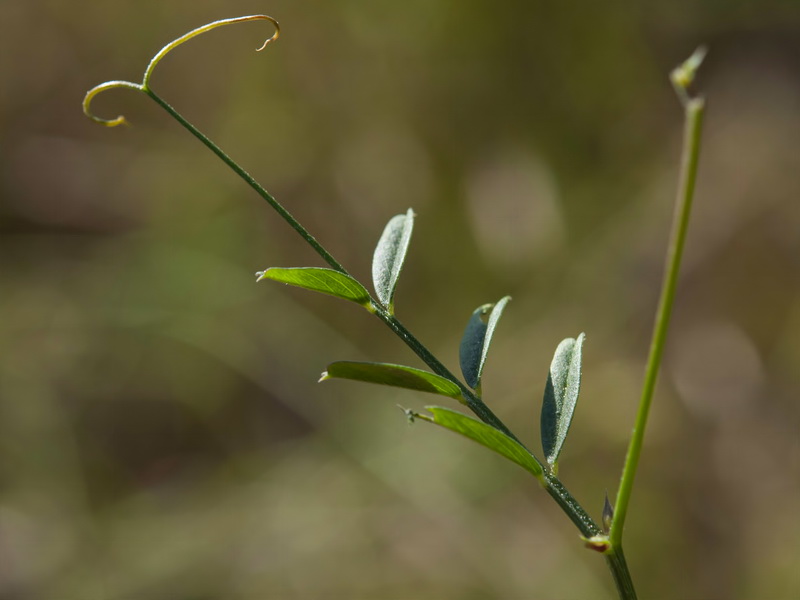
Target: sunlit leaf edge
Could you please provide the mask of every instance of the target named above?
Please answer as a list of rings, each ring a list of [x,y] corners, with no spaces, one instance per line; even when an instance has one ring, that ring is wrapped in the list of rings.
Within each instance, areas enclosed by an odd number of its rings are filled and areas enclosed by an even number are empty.
[[[581,333],[577,338],[566,338],[559,343],[554,354],[549,371],[543,399],[540,424],[542,447],[548,464],[555,466],[562,450],[571,425],[580,392],[582,351],[585,334]]]
[[[478,382],[480,382],[494,333],[497,325],[507,304],[511,300],[511,296],[505,296],[494,305],[490,313],[487,324],[487,328],[483,343],[481,359],[478,374]]]
[[[379,384],[437,394],[457,399],[463,401],[461,390],[455,383],[438,375],[417,368],[389,363],[361,362],[357,361],[338,361],[330,364],[322,375],[320,381],[331,379],[346,379]]]
[[[395,290],[402,270],[413,230],[414,218],[414,213],[412,209],[408,209],[407,213],[393,216],[386,225],[373,254],[372,271],[374,289],[380,303],[392,313]]]

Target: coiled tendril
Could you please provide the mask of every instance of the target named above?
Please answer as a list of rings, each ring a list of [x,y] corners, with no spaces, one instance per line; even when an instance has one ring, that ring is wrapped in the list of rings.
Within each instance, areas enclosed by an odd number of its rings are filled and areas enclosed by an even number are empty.
[[[150,94],[150,80],[155,66],[171,51],[185,42],[194,37],[221,26],[243,22],[258,20],[266,20],[272,23],[275,29],[274,34],[263,43],[256,51],[261,51],[269,44],[278,39],[280,32],[279,23],[272,17],[265,15],[251,15],[240,17],[219,20],[206,24],[187,33],[166,45],[152,58],[146,69],[141,83],[137,84],[132,82],[119,80],[108,81],[92,88],[87,93],[83,101],[83,108],[84,114],[95,122],[108,127],[130,124],[122,114],[113,119],[104,119],[93,114],[90,109],[91,102],[95,96],[104,91],[116,88],[127,88]]]

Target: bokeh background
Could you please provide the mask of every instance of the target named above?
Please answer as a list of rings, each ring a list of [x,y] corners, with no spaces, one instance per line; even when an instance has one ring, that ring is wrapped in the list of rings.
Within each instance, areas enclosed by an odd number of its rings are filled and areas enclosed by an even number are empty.
[[[582,399],[562,458],[561,476],[598,519],[605,490],[615,491],[641,384],[676,184],[682,116],[666,74],[703,42],[711,48],[697,86],[710,99],[697,199],[674,318],[628,524],[626,549],[643,599],[790,599],[800,597],[800,6],[795,0],[551,2],[463,0],[215,2],[10,0],[0,3],[0,518],[0,598],[11,600],[614,598],[612,582],[600,557],[583,548],[573,527],[527,473],[453,434],[420,423],[409,426],[396,404],[417,408],[447,400],[350,382],[315,383],[327,363],[339,359],[390,361],[423,366],[387,329],[354,305],[253,279],[266,266],[321,265],[320,260],[250,189],[143,95],[118,90],[98,97],[93,108],[104,117],[124,113],[135,126],[108,130],[85,120],[79,107],[85,90],[107,79],[139,80],[150,57],[166,42],[209,20],[264,11],[282,21],[283,37],[261,55],[252,51],[272,31],[262,22],[221,29],[180,48],[159,65],[152,86],[242,163],[354,273],[368,282],[373,247],[389,217],[412,207],[419,216],[397,298],[398,316],[454,370],[462,328],[474,307],[511,294],[483,379],[486,401],[532,448],[539,448],[538,411],[549,362],[559,340],[587,331]]]

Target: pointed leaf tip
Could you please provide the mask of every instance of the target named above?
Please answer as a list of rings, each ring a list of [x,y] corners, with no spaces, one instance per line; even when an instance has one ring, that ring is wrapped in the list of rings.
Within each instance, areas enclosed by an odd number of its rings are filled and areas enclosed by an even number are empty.
[[[327,368],[324,379],[340,378],[380,384],[438,394],[454,398],[463,401],[460,388],[453,382],[438,375],[422,370],[411,367],[386,363],[359,362],[353,361],[340,361],[330,364]]]
[[[372,272],[374,287],[379,301],[390,313],[394,313],[393,302],[395,290],[400,273],[402,269],[413,229],[414,214],[412,209],[408,209],[407,214],[392,217],[385,228],[374,251],[372,267]]]
[[[581,333],[577,339],[567,338],[558,345],[551,364],[543,399],[540,424],[543,449],[548,463],[555,468],[560,453],[569,430],[580,391],[582,350],[585,334]]]
[[[257,281],[268,279],[309,290],[322,293],[360,304],[368,309],[372,309],[369,293],[360,283],[350,276],[332,269],[311,267],[293,268],[279,268],[273,267],[261,272],[257,273],[258,277]]]
[[[465,329],[460,345],[459,354],[461,370],[467,384],[475,390],[479,390],[483,370],[493,335],[498,322],[507,304],[511,298],[507,295],[495,304],[485,304],[474,311]]]

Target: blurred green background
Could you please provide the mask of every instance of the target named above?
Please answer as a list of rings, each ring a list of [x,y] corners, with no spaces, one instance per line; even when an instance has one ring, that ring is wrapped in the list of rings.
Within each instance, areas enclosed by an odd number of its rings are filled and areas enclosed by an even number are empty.
[[[152,87],[240,161],[355,274],[368,282],[372,250],[387,219],[413,206],[419,218],[397,297],[398,316],[454,370],[461,331],[474,307],[512,294],[483,379],[486,401],[531,447],[539,449],[538,411],[549,362],[559,340],[587,331],[582,399],[562,458],[561,476],[598,519],[605,490],[615,491],[642,377],[676,184],[682,116],[666,74],[703,42],[711,48],[697,86],[710,98],[697,200],[675,314],[627,528],[627,560],[644,599],[788,599],[800,597],[800,202],[800,4],[796,0],[551,2],[466,0],[213,2],[6,0],[0,4],[0,230],[0,598],[11,600],[613,598],[612,583],[601,558],[583,548],[573,527],[524,471],[453,434],[420,424],[409,427],[395,403],[416,408],[447,400],[349,382],[315,383],[327,363],[339,359],[390,361],[422,366],[406,347],[354,305],[253,279],[266,266],[321,265],[319,260],[257,196],[147,98],[128,91],[111,91],[94,101],[98,115],[126,114],[134,127],[106,130],[83,118],[79,105],[87,88],[109,79],[139,80],[150,57],[170,39],[213,19],[265,11],[282,22],[283,37],[261,55],[252,52],[271,31],[265,22],[220,29],[179,49],[158,66]]]

